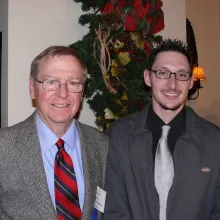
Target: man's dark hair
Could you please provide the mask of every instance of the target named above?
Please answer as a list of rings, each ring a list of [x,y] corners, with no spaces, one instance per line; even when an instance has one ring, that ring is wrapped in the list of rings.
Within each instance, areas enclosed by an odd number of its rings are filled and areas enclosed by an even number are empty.
[[[151,70],[153,65],[155,62],[158,54],[162,52],[177,52],[183,55],[187,58],[191,70],[192,72],[192,67],[191,54],[187,44],[177,39],[167,39],[165,40],[164,40],[152,50],[148,58],[148,70]]]

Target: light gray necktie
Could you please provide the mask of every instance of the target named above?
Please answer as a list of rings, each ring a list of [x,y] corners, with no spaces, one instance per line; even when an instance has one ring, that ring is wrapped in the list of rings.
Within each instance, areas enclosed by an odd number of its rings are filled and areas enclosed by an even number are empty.
[[[154,174],[155,186],[159,195],[160,207],[160,220],[166,220],[166,219],[167,197],[171,186],[173,182],[174,174],[174,170],[173,159],[170,151],[168,147],[167,138],[168,134],[170,130],[170,126],[166,125],[165,124],[162,128],[162,134],[157,147],[155,158],[155,167]]]

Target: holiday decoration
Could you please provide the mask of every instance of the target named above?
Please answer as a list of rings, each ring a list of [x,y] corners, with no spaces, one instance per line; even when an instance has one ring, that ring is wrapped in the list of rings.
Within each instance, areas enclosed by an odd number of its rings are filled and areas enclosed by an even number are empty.
[[[147,58],[153,45],[161,40],[161,36],[153,34],[160,32],[164,27],[164,22],[163,13],[161,9],[162,5],[162,1],[158,0],[96,0],[92,1],[84,0],[75,0],[75,2],[81,2],[83,11],[88,13],[82,15],[79,19],[79,24],[89,26],[89,32],[79,41],[69,46],[76,49],[79,54],[86,63],[89,73],[85,96],[90,107],[94,112],[96,116],[96,123],[98,128],[102,130],[108,127],[112,121],[129,114],[142,109],[145,104],[151,100],[151,95],[144,83],[143,78],[143,74],[144,70],[147,66],[148,62]]]
[[[194,67],[198,67],[198,55],[196,42],[194,33],[192,25],[188,18],[187,20],[186,18],[186,31],[187,43],[191,52],[191,58],[192,66]],[[188,94],[188,98],[189,100],[193,100],[197,98],[199,94],[198,91],[198,89],[202,88],[200,84],[200,82],[194,81],[194,83],[193,87],[189,90]],[[196,70],[198,70],[197,68]]]

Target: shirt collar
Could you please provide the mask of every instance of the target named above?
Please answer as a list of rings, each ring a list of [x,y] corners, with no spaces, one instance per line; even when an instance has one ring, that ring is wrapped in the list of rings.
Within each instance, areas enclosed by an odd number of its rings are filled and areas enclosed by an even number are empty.
[[[66,133],[63,135],[62,139],[64,140],[66,144],[65,148],[66,148],[67,151],[68,147],[72,149],[76,146],[76,141],[78,137],[77,133],[78,133],[77,127],[75,121],[74,119],[71,125],[68,129]]]
[[[161,130],[162,126],[166,124],[164,122],[154,111],[152,105],[149,107],[149,111],[147,117],[147,127],[148,127],[150,131],[154,132],[156,130]],[[186,126],[186,111],[185,107],[167,124],[173,129],[171,130],[175,131],[175,129],[179,130],[184,131]]]
[[[183,133],[186,129],[186,111],[185,107],[167,124],[172,128],[173,128],[172,131],[173,129],[172,133],[181,133],[179,134]]]
[[[52,132],[42,120],[38,114],[36,116],[36,121],[37,129],[40,141],[41,149],[44,151],[49,151],[55,144],[59,138]],[[68,148],[74,148],[76,141],[77,133],[77,129],[76,124],[74,119],[71,125],[68,129],[66,133],[61,137],[64,140],[65,144],[65,149],[68,150]]]

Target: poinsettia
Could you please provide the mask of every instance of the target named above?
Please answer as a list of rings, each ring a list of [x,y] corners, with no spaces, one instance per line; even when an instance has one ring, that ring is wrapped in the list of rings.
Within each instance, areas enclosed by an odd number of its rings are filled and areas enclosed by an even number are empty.
[[[109,0],[105,5],[104,9],[102,10],[102,14],[112,13],[116,9],[120,14],[124,24],[124,30],[129,32],[138,31],[142,30],[144,35],[150,34],[154,34],[160,31],[164,28],[164,17],[163,12],[161,8],[163,4],[161,0],[154,1],[150,0]]]

